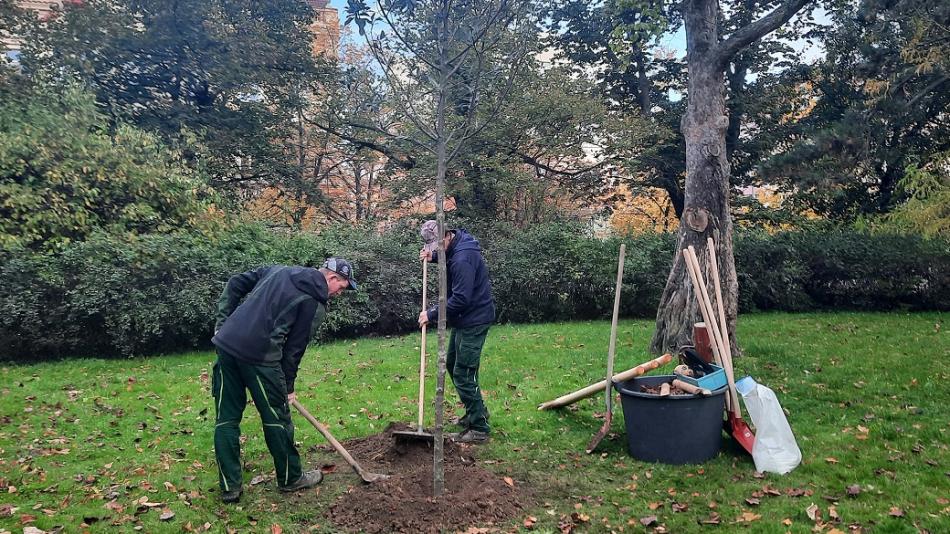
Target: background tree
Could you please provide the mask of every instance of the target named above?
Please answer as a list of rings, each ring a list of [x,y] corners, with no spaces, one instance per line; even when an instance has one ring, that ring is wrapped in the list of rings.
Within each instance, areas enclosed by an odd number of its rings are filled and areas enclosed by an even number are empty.
[[[190,162],[204,166],[216,188],[228,192],[301,177],[298,161],[283,145],[293,138],[293,119],[300,87],[307,87],[309,79],[320,75],[312,55],[309,23],[313,15],[306,2],[259,2],[251,0],[88,0],[64,3],[61,14],[33,27],[24,36],[22,66],[28,75],[53,83],[76,78],[89,87],[115,124],[122,120],[156,133],[172,145],[183,147]]]
[[[761,6],[772,10],[750,23],[737,28],[724,39],[720,39],[719,26],[720,17],[718,0],[691,0],[682,4],[686,32],[688,73],[687,108],[681,127],[686,141],[686,180],[684,209],[678,232],[673,265],[660,302],[651,350],[658,352],[677,349],[691,339],[691,329],[697,315],[695,301],[680,251],[689,246],[695,246],[702,268],[706,272],[706,237],[712,237],[716,243],[727,321],[733,344],[735,322],[738,306],[738,288],[734,260],[732,223],[730,209],[730,172],[726,142],[729,120],[726,113],[723,77],[730,61],[744,48],[782,25],[808,4],[808,0],[793,0]]]
[[[845,5],[832,13],[833,25],[821,36],[827,53],[816,66],[787,74],[781,84],[802,89],[810,104],[799,120],[792,122],[776,143],[781,149],[760,164],[762,179],[780,186],[797,208],[841,221],[851,221],[862,215],[887,213],[903,199],[897,186],[909,165],[926,165],[934,155],[950,149],[950,122],[946,116],[950,105],[950,72],[946,55],[949,39],[950,10],[944,2],[906,0],[888,4],[886,8],[871,0],[859,6]]]

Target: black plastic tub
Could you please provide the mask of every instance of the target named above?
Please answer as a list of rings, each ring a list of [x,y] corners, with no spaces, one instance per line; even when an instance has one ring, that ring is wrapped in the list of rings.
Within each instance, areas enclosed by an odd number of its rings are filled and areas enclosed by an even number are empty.
[[[704,462],[715,457],[719,452],[722,440],[725,387],[715,391],[711,396],[683,395],[661,397],[657,395],[640,392],[640,386],[656,387],[673,379],[671,374],[636,378],[614,385],[620,394],[630,455],[640,460],[670,464],[691,464]]]

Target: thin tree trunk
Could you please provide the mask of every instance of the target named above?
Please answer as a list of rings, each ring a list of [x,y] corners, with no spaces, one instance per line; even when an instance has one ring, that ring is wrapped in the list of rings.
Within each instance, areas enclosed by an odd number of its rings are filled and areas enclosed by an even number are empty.
[[[718,0],[687,0],[685,14],[688,57],[688,107],[682,126],[686,144],[686,163],[687,171],[684,208],[679,227],[673,265],[660,302],[651,350],[657,353],[679,349],[683,344],[691,344],[692,324],[701,320],[681,252],[685,247],[694,246],[704,274],[708,272],[706,240],[711,235],[717,246],[717,256],[719,260],[730,341],[735,345],[735,322],[737,310],[737,284],[733,254],[732,227],[729,206],[729,164],[726,154],[725,135],[729,122],[725,114],[723,70],[716,59]]]
[[[440,497],[445,492],[443,435],[444,415],[445,380],[447,359],[446,320],[447,288],[447,267],[444,243],[445,227],[444,201],[447,154],[445,125],[447,80],[445,74],[448,68],[443,47],[440,56],[440,68],[443,75],[440,80],[436,110],[436,137],[437,141],[436,152],[437,165],[436,184],[436,218],[439,235],[438,248],[438,284],[439,288],[438,307],[438,348],[436,393],[434,397],[435,407],[435,420],[433,458],[433,497]]]

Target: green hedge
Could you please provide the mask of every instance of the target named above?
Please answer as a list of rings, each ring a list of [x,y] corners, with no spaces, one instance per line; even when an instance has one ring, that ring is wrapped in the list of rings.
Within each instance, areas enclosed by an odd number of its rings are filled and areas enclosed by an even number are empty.
[[[380,233],[368,228],[331,227],[318,234],[288,235],[246,225],[212,237],[190,233],[125,237],[100,234],[51,254],[9,249],[0,253],[0,357],[16,360],[77,355],[131,355],[208,347],[215,301],[230,274],[274,262],[318,266],[327,255],[344,255],[354,262],[362,290],[331,303],[331,312],[316,337],[323,340],[357,335],[402,333],[413,329],[421,298],[421,269],[417,258],[419,242],[414,224],[407,222]],[[741,310],[888,309],[947,309],[950,302],[950,247],[947,242],[904,236],[876,235],[825,229],[817,232],[741,233],[735,239]],[[552,223],[521,232],[502,227],[476,230],[490,265],[500,322],[529,322],[609,317],[619,239],[592,239],[583,227]],[[652,317],[667,277],[674,246],[673,235],[646,235],[628,238],[622,313],[628,317]],[[434,295],[435,276],[431,277],[430,295]]]

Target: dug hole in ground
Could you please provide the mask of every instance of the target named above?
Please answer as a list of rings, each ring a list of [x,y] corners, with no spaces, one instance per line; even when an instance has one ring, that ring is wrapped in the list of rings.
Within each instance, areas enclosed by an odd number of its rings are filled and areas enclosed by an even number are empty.
[[[413,430],[409,425],[391,423],[382,433],[346,441],[343,445],[367,470],[391,475],[389,479],[369,484],[354,484],[331,504],[325,517],[336,527],[344,531],[375,533],[392,532],[411,533],[426,533],[464,531],[473,526],[488,527],[502,527],[523,516],[534,503],[530,490],[514,481],[508,482],[501,476],[482,467],[477,460],[475,446],[455,444],[447,440],[444,447],[445,494],[439,498],[432,498],[432,472],[433,456],[431,443],[421,442],[395,443],[393,431]],[[333,453],[327,447],[319,447],[329,453]]]

